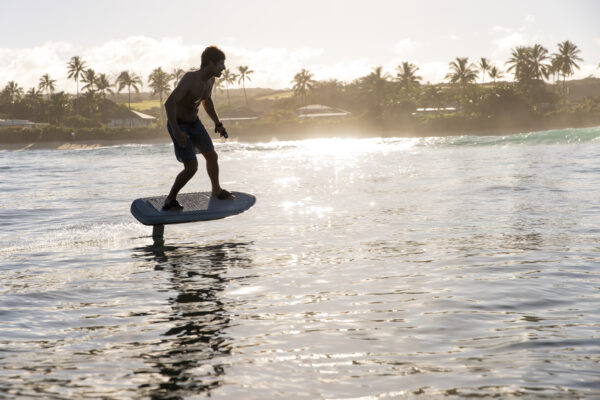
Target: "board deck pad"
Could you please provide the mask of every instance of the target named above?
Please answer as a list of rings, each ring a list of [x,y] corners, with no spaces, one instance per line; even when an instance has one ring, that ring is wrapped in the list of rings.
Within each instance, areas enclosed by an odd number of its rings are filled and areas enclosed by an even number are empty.
[[[235,200],[220,200],[213,196],[208,192],[197,192],[178,195],[177,199],[183,207],[183,211],[163,211],[162,209],[166,196],[159,196],[136,199],[131,205],[131,213],[138,221],[145,225],[155,225],[174,224],[190,222],[211,220],[223,218],[241,213],[247,210],[255,204],[256,200],[255,196],[247,193],[239,192],[232,192],[235,196]]]

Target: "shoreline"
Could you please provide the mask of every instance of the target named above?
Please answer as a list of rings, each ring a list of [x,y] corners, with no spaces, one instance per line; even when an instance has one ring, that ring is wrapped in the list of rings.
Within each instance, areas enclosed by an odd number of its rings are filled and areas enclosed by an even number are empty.
[[[90,140],[63,142],[57,141],[43,141],[14,143],[0,143],[0,150],[11,150],[15,151],[32,150],[69,150],[92,149],[96,148],[116,146],[136,144],[153,144],[168,143],[169,141],[158,139],[146,139],[142,140]]]
[[[227,142],[256,143],[278,141],[292,141],[310,139],[345,138],[415,138],[438,137],[475,136],[508,136],[527,133],[561,129],[579,129],[600,126],[597,124],[583,124],[575,126],[545,127],[539,129],[491,128],[477,131],[435,132],[411,132],[396,130],[389,130],[375,129],[367,133],[363,130],[340,129],[330,130],[321,129],[281,131],[276,134],[263,133],[255,134],[256,129],[250,129],[248,133],[244,134],[245,129],[240,127],[233,127],[230,131],[230,136],[228,140],[212,137],[214,143]],[[76,150],[127,145],[146,145],[171,143],[170,136],[158,137],[154,136],[145,138],[141,137],[116,139],[90,139],[59,141],[61,140],[44,140],[40,136],[36,141],[12,142],[0,142],[0,150],[22,151],[27,150]]]

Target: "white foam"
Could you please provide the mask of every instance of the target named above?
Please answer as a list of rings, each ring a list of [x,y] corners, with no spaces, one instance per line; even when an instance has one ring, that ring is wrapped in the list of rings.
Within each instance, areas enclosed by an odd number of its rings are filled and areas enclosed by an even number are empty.
[[[0,249],[0,255],[7,255],[27,252],[60,249],[67,249],[91,247],[106,247],[112,244],[150,235],[147,227],[135,222],[129,223],[101,223],[86,225],[64,225],[48,230],[45,234],[32,237],[29,239],[10,243],[5,247]]]

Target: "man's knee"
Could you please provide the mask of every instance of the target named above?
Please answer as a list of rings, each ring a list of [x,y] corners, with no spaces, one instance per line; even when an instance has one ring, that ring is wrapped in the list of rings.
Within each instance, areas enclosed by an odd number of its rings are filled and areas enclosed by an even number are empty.
[[[213,150],[206,152],[202,153],[205,158],[207,162],[215,162],[218,160],[218,156],[215,150]]]
[[[185,172],[191,175],[194,175],[198,169],[198,164],[197,160],[192,160],[194,161],[185,162],[184,164],[184,168]]]

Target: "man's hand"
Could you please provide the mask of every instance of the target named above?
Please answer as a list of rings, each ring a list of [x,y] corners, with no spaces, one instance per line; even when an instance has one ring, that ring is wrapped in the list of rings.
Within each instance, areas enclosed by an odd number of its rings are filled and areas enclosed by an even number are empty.
[[[220,134],[220,136],[225,138],[226,139],[228,138],[228,134],[225,128],[221,122],[220,122],[215,125],[215,132]]]
[[[174,136],[178,144],[183,148],[186,146],[187,142],[186,136],[181,130],[177,129],[174,132]]]

